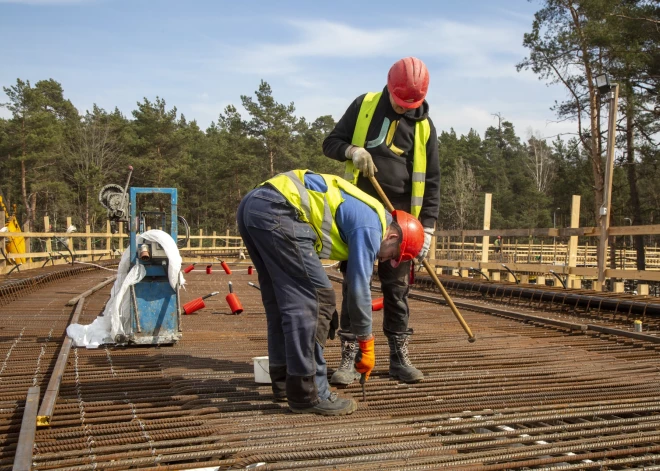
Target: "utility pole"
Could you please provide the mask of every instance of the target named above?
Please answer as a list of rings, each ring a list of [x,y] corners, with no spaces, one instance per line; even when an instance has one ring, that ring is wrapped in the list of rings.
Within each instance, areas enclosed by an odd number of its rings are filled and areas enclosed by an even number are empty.
[[[601,230],[598,249],[598,281],[601,291],[604,287],[608,242],[608,232],[610,223],[612,186],[614,159],[616,128],[619,88],[619,84],[612,84],[609,94],[609,111],[608,136],[606,160],[606,168],[604,180],[604,191],[603,202],[599,212],[600,216]]]

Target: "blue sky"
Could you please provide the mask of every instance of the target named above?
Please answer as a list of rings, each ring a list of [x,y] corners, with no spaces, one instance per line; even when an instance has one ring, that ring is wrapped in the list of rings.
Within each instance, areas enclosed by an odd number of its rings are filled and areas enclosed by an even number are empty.
[[[388,68],[399,58],[413,54],[425,61],[432,77],[428,95],[432,117],[439,131],[454,128],[459,135],[474,127],[481,135],[488,126],[497,124],[493,113],[500,113],[515,124],[518,135],[525,137],[530,128],[547,137],[576,129],[573,123],[554,123],[555,116],[549,109],[555,101],[564,99],[566,93],[559,85],[548,86],[530,72],[517,72],[514,65],[527,55],[522,45],[523,34],[530,30],[534,12],[541,7],[538,0],[390,1],[338,1],[194,0],[182,1],[129,0],[0,0],[0,85],[9,86],[19,77],[33,82],[50,77],[62,83],[66,95],[82,113],[94,103],[109,110],[116,106],[129,117],[138,100],[159,96],[204,128],[229,104],[240,105],[240,94],[253,94],[262,78],[271,84],[276,101],[296,103],[297,114],[311,120],[330,113],[338,120],[350,102],[361,93],[380,90],[385,84]],[[8,117],[7,109],[0,109],[0,116]],[[0,91],[0,103],[6,100]]]

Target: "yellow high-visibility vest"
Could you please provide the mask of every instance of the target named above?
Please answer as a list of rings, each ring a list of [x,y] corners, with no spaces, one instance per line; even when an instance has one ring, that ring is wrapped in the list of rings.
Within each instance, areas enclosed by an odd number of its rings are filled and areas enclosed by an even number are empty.
[[[430,136],[430,126],[427,119],[416,122],[414,144],[412,186],[411,212],[415,217],[419,216],[422,207],[425,188],[426,166],[427,161],[426,150],[426,145]],[[368,130],[374,113],[383,92],[374,93],[369,91],[365,96],[360,108],[351,143],[355,146],[364,147]],[[359,172],[354,166],[352,160],[346,160],[344,178],[356,185]]]
[[[340,190],[353,197],[363,202],[376,211],[381,222],[383,239],[384,238],[387,226],[384,206],[377,200],[338,176],[326,174],[319,174],[324,180],[327,187],[327,192],[320,192],[308,189],[304,186],[304,176],[308,173],[315,173],[308,170],[293,170],[275,176],[262,184],[269,184],[279,191],[298,211],[301,220],[310,224],[317,234],[315,248],[319,258],[343,261],[348,259],[348,245],[342,239],[335,221],[336,212],[341,203],[345,201],[342,197]]]

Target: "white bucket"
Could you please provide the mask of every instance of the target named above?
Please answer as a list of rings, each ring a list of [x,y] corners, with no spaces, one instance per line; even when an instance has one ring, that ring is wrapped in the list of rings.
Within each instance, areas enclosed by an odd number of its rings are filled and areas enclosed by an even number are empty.
[[[261,356],[259,357],[253,357],[255,382],[260,383],[264,383],[271,384],[271,379],[269,373],[269,356]]]

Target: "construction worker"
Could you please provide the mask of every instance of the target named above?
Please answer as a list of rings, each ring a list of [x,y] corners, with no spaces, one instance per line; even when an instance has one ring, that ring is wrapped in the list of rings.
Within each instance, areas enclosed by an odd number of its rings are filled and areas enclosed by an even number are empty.
[[[429,73],[424,63],[417,58],[407,57],[396,62],[389,70],[387,84],[381,92],[363,94],[354,100],[323,143],[324,154],[333,159],[345,162],[345,178],[370,195],[378,197],[367,177],[374,175],[395,208],[410,212],[422,222],[425,234],[424,245],[417,258],[420,263],[427,256],[439,211],[439,192],[440,178],[437,133],[428,115],[429,106],[425,99],[429,82]],[[395,267],[379,262],[378,271],[384,297],[384,316],[383,327],[390,349],[389,375],[407,383],[413,383],[423,379],[423,373],[413,366],[408,355],[408,344],[413,330],[408,327],[409,315],[408,298],[411,261]],[[354,369],[352,359],[356,353],[355,337],[351,333],[351,311],[356,307],[350,296],[343,296],[340,330],[342,359],[330,382],[334,384],[349,384],[360,377]]]
[[[501,250],[501,241],[502,243],[501,237],[502,236],[498,235],[495,240],[494,243],[494,251],[495,253],[499,253]]]
[[[354,367],[368,379],[375,363],[374,338],[372,331],[370,280],[376,259],[395,265],[408,262],[417,256],[423,245],[423,228],[416,218],[402,211],[386,212],[382,204],[340,177],[313,173],[307,170],[295,170],[274,176],[246,195],[238,208],[237,217],[239,230],[252,261],[257,270],[267,319],[269,368],[273,392],[277,400],[287,400],[292,412],[326,415],[344,415],[352,413],[357,407],[353,399],[343,398],[330,391],[323,351],[327,338],[333,338],[338,322],[334,289],[323,268],[320,258],[348,261],[346,277],[351,283],[347,293],[354,301],[355,308],[351,312],[351,333],[355,336],[361,357]]]

